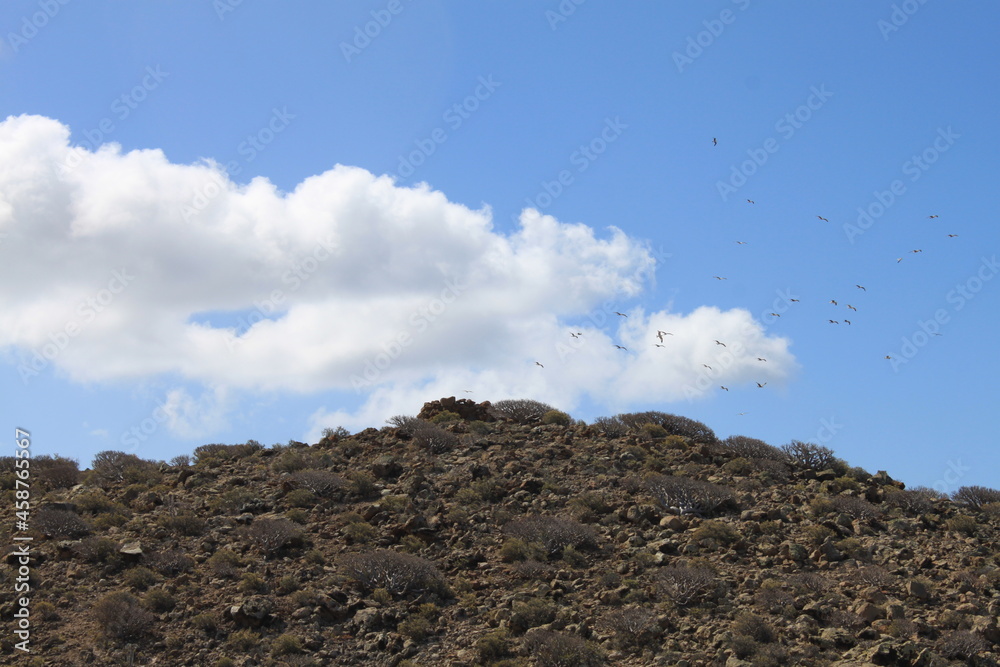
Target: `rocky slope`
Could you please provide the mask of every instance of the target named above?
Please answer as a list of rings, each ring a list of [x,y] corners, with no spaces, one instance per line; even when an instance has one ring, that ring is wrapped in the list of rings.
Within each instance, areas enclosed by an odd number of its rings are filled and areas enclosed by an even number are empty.
[[[531,401],[491,404],[445,399],[426,404],[419,417],[393,418],[392,425],[351,435],[339,429],[312,446],[207,445],[168,464],[106,451],[82,474],[64,460],[37,461],[32,469],[31,650],[27,655],[15,648],[17,555],[9,555],[2,576],[0,660],[7,664],[58,665],[679,665],[995,665],[1000,652],[1000,572],[998,491],[972,487],[950,499],[851,467],[820,446],[797,442],[779,449],[749,437],[720,440],[700,423],[661,413],[625,415],[585,425]],[[0,538],[14,545],[14,460],[0,461],[0,488],[4,489]]]

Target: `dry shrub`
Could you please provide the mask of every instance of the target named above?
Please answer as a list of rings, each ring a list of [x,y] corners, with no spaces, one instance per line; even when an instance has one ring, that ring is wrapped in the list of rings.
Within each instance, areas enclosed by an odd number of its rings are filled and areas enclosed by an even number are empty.
[[[613,438],[625,436],[628,432],[628,426],[616,415],[611,417],[599,417],[594,420],[594,425],[607,437]]]
[[[895,579],[891,573],[884,567],[877,565],[869,565],[860,568],[851,573],[850,578],[855,581],[862,584],[882,589],[886,589],[890,587],[895,583]]]
[[[90,532],[89,526],[76,513],[71,511],[45,507],[39,510],[32,516],[32,525],[47,536],[57,539],[70,539],[84,536]]]
[[[650,609],[637,605],[631,605],[607,612],[602,619],[600,624],[615,635],[619,643],[625,646],[638,646],[649,642],[660,630],[655,613]]]
[[[980,510],[984,505],[992,503],[1000,502],[1000,490],[981,486],[963,486],[952,494],[952,500],[973,509]]]
[[[91,473],[95,482],[105,488],[112,485],[125,484],[143,484],[150,485],[159,481],[162,476],[159,470],[159,462],[142,459],[135,455],[113,450],[107,450],[96,453],[92,463]]]
[[[624,413],[617,416],[629,429],[638,430],[645,424],[649,423],[661,426],[668,434],[688,438],[694,442],[713,444],[719,442],[713,430],[701,422],[685,417],[658,411],[646,411],[634,413]]]
[[[192,558],[186,555],[183,551],[175,549],[171,549],[160,552],[155,552],[147,557],[147,561],[156,571],[166,576],[172,577],[182,573],[190,571],[194,568],[195,562]]]
[[[582,548],[596,548],[596,530],[573,519],[548,516],[530,516],[513,520],[504,526],[503,532],[510,537],[522,540],[527,543],[541,545],[549,556],[556,556],[567,547]]]
[[[555,409],[551,406],[541,402],[529,399],[504,399],[491,404],[492,410],[496,415],[521,424],[528,424],[538,422],[550,411]]]
[[[655,576],[659,591],[677,605],[684,606],[706,596],[716,588],[716,572],[709,567],[693,565],[671,565],[661,568]]]
[[[298,488],[310,491],[316,495],[322,497],[328,497],[341,490],[345,487],[346,483],[343,477],[329,471],[323,470],[303,470],[292,474],[290,479]]]
[[[265,447],[255,440],[250,440],[246,443],[229,445],[223,444],[208,444],[197,447],[194,451],[195,458],[197,463],[201,463],[214,460],[216,462],[230,461],[237,460],[250,456],[259,451],[263,450]]]
[[[832,499],[831,504],[834,509],[847,515],[855,519],[876,519],[882,517],[882,512],[871,503],[861,498],[853,496],[842,496],[838,495]]]
[[[137,598],[127,592],[117,591],[103,596],[94,606],[92,610],[93,617],[104,636],[115,639],[126,640],[140,637],[148,632],[155,618],[150,612],[143,607]]]
[[[268,556],[272,556],[280,550],[302,539],[302,532],[300,528],[286,518],[268,519],[258,519],[243,530],[243,536],[252,544],[258,547]]]
[[[892,488],[885,494],[884,503],[891,507],[899,507],[907,514],[922,514],[932,511],[934,502],[940,498],[939,494],[932,489],[925,487],[917,487],[907,490]]]
[[[580,637],[564,633],[542,630],[532,630],[525,635],[524,642],[524,647],[527,653],[533,657],[539,667],[590,667],[604,664],[604,659],[598,650]]]
[[[349,576],[358,582],[363,589],[368,592],[382,588],[395,595],[405,595],[411,592],[418,592],[426,590],[441,591],[444,587],[443,577],[432,562],[417,556],[383,549],[372,552],[349,554],[341,558],[341,568]]]
[[[736,458],[769,460],[782,462],[788,460],[787,454],[778,448],[758,439],[740,435],[735,435],[727,438],[721,442],[722,451]]]
[[[965,631],[953,631],[941,638],[938,643],[938,649],[947,658],[967,660],[976,654],[989,648],[987,642],[981,637],[971,632]]]
[[[653,475],[646,479],[646,487],[663,507],[670,509],[675,508],[683,514],[694,514],[700,516],[706,516],[725,509],[735,509],[736,505],[734,493],[728,488],[708,482],[685,477],[662,475]]]
[[[783,446],[782,450],[793,463],[803,468],[819,471],[838,467],[838,463],[843,467],[842,463],[829,448],[814,443],[810,443],[794,440]]]
[[[42,455],[32,459],[33,472],[36,479],[50,489],[70,488],[79,482],[80,474],[78,461],[56,455]]]

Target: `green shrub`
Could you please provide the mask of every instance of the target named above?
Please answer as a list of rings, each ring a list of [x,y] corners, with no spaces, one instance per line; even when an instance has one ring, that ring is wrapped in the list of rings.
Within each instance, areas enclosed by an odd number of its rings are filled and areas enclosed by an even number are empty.
[[[642,440],[649,441],[664,440],[669,434],[666,429],[661,425],[653,423],[645,423],[640,426],[639,431],[639,436]]]
[[[445,410],[436,414],[428,420],[432,423],[437,424],[457,421],[461,421],[461,416],[454,412]]]
[[[966,515],[958,515],[946,521],[946,527],[950,530],[972,536],[978,531],[979,525],[974,517]]]
[[[230,549],[222,549],[215,552],[212,556],[207,559],[207,563],[210,568],[217,576],[226,577],[233,577],[244,565],[240,556]]]
[[[246,594],[264,592],[267,590],[267,582],[259,575],[252,572],[244,574],[237,588],[239,592]]]
[[[138,590],[143,590],[155,584],[158,580],[157,574],[148,568],[141,566],[137,566],[127,571],[124,576],[124,582],[126,586]]]
[[[307,489],[302,488],[289,491],[284,497],[284,502],[291,507],[304,508],[313,507],[318,500],[317,496],[311,491]]]
[[[570,415],[562,411],[556,410],[550,410],[545,412],[541,419],[542,424],[550,425],[569,426],[572,422]]]
[[[143,607],[136,598],[127,592],[117,591],[108,594],[99,599],[92,609],[92,615],[100,631],[105,637],[121,640],[135,639],[147,633],[154,620],[153,615]]]
[[[270,654],[274,657],[279,657],[287,655],[303,653],[303,644],[301,639],[296,636],[289,634],[282,634],[272,641]]]
[[[421,642],[431,634],[433,629],[433,623],[427,618],[421,615],[412,615],[397,625],[397,632],[417,642]]]
[[[702,544],[723,546],[731,544],[739,540],[741,536],[733,527],[725,523],[718,521],[710,520],[702,523],[692,534],[692,539],[697,542]]]
[[[143,598],[143,605],[151,611],[156,612],[164,612],[172,610],[176,604],[176,600],[170,593],[165,590],[159,588],[148,591]]]
[[[211,613],[202,613],[193,617],[191,620],[192,625],[197,629],[207,634],[214,634],[218,627],[218,621],[215,615]]]
[[[235,651],[246,653],[257,647],[261,639],[258,634],[249,629],[242,629],[230,634],[227,642]]]

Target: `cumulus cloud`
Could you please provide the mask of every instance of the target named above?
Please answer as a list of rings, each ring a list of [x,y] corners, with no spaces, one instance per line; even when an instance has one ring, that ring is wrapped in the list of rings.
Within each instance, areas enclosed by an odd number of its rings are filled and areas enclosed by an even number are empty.
[[[771,336],[746,311],[701,308],[689,314],[631,311],[628,320],[610,314],[609,306],[639,296],[651,281],[658,259],[650,246],[613,227],[601,235],[585,224],[564,222],[527,208],[517,229],[507,234],[494,230],[490,208],[469,209],[425,185],[399,187],[390,178],[340,164],[284,193],[263,177],[237,184],[216,163],[174,164],[159,149],[124,152],[114,143],[91,150],[69,144],[70,129],[53,119],[21,115],[0,122],[0,347],[13,355],[26,382],[50,366],[77,382],[133,381],[171,374],[212,388],[197,400],[178,390],[165,408],[171,430],[184,434],[221,428],[233,403],[227,390],[353,391],[367,398],[363,407],[351,415],[317,410],[313,427],[334,418],[346,425],[374,424],[414,402],[474,387],[478,397],[531,396],[569,407],[584,397],[625,402],[697,397],[706,393],[702,362],[719,369],[710,381],[783,380],[795,367],[786,340]],[[676,333],[665,349],[652,346],[657,328]],[[720,358],[715,339],[725,339],[732,358]]]

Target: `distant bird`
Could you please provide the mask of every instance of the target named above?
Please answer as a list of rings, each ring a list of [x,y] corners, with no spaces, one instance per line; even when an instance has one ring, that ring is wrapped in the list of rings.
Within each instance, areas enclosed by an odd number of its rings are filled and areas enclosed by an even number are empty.
[[[574,338],[579,338],[579,334],[577,333],[572,333],[571,331],[570,336]]]
[[[748,243],[744,241],[737,241],[736,244],[744,245]]]
[[[751,204],[755,204],[754,200],[748,199],[746,201]]]
[[[781,317],[781,315],[777,313],[772,312],[768,315],[775,317]]]
[[[672,333],[658,330],[656,335],[661,342],[662,344],[663,340],[663,336],[668,335],[666,336],[670,336],[674,335]]]
[[[800,300],[798,299],[790,298],[789,301],[792,302],[800,302]]]
[[[857,309],[853,305],[847,304],[847,308],[854,310],[856,313],[857,311]]]
[[[728,278],[717,276],[712,276],[716,279],[719,280],[725,280]]]
[[[736,416],[741,416],[749,414],[748,412],[741,412]]]
[[[851,325],[851,321],[846,319],[843,321],[849,325]]]
[[[730,390],[727,387],[723,386],[720,385],[720,388],[728,392]]]
[[[765,383],[756,382],[758,388],[762,388],[767,385],[766,381]]]
[[[830,323],[837,324],[839,324],[839,322],[831,319],[827,321]]]
[[[887,355],[883,358],[889,360],[893,358],[889,355]]]
[[[726,345],[718,340],[715,340],[715,342],[716,344],[721,346],[726,347]]]
[[[917,249],[915,250],[911,250],[910,253],[918,253],[922,252],[922,249]]]
[[[767,360],[765,358],[757,357],[757,360],[762,362],[766,362]]]
[[[929,215],[928,218],[933,219],[937,218],[940,216],[938,215]]]
[[[463,388],[463,392],[468,393],[473,393],[473,391],[472,390],[464,389]]]
[[[702,364],[702,366],[711,370],[712,370],[712,367],[706,364]]]
[[[948,234],[949,239],[950,238],[953,238],[959,236],[956,234]]]
[[[541,363],[536,361],[535,364],[536,365],[540,367],[544,368],[544,367]]]
[[[903,258],[901,257],[900,257],[896,259],[897,263],[900,263],[901,262]]]
[[[829,304],[830,303],[834,305],[838,305],[838,302],[835,300],[830,300]]]
[[[629,317],[625,314],[617,311],[614,311],[614,314],[624,317]]]
[[[623,346],[615,344],[615,346],[617,349],[626,350],[627,352],[627,348]]]
[[[713,138],[713,146],[716,146],[717,144],[717,138]]]
[[[941,336],[944,334],[934,332],[932,335],[937,336]]]
[[[825,222],[829,222],[829,220],[822,216],[817,216],[819,219]]]
[[[654,344],[655,347],[665,347],[664,345],[660,344]]]
[[[866,291],[866,289],[865,287],[860,285],[856,285],[856,287],[864,291]]]

